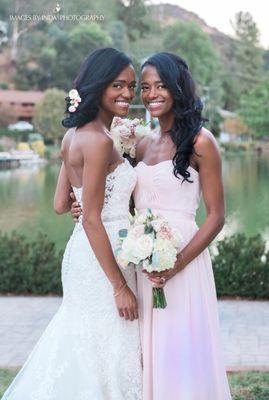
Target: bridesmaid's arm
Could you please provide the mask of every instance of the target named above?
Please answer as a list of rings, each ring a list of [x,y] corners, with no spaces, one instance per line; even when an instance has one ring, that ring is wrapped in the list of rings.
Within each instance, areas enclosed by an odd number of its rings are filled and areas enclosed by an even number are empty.
[[[222,178],[222,170],[220,153],[215,138],[209,131],[203,129],[198,136],[195,146],[196,157],[194,161],[198,167],[203,197],[206,209],[206,219],[196,234],[186,247],[182,251],[182,260],[178,262],[184,267],[200,254],[212,241],[223,228],[225,220],[225,213],[224,192]]]
[[[176,262],[174,269],[165,271],[161,273],[150,274],[150,278],[154,283],[158,283],[158,278],[156,281],[156,276],[169,279],[184,268],[204,250],[212,241],[221,230],[225,221],[225,214],[224,193],[222,179],[221,156],[215,138],[209,131],[202,129],[198,136],[195,145],[195,150],[196,154],[193,160],[199,171],[201,186],[207,214],[204,222],[192,239],[180,253]]]

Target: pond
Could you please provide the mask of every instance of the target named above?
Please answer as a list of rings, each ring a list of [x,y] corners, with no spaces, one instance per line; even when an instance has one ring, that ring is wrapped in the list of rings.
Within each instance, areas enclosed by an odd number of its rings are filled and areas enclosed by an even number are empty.
[[[21,166],[20,168],[0,171],[0,202],[1,206],[0,221],[1,230],[10,232],[16,230],[34,239],[39,230],[46,232],[51,240],[55,242],[58,248],[63,248],[71,232],[73,223],[70,215],[57,216],[53,210],[53,198],[57,175],[60,167],[59,163],[42,165]],[[232,234],[237,231],[252,235],[260,233],[269,241],[269,157],[247,154],[239,154],[241,155],[225,156],[223,162],[223,170],[227,215],[227,222],[219,237]],[[201,206],[198,213],[198,224],[203,220],[204,212],[203,206]]]

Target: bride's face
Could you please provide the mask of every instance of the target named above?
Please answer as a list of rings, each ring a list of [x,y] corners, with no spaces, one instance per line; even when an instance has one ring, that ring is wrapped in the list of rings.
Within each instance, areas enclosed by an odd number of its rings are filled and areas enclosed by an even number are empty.
[[[128,113],[130,104],[133,99],[135,95],[135,85],[136,87],[135,74],[134,69],[132,65],[127,66],[107,88],[104,92],[101,102],[101,108],[106,111],[112,114],[121,117],[125,117]]]
[[[143,68],[141,75],[141,99],[146,109],[150,112],[151,116],[156,118],[161,117],[167,114],[172,113],[173,99],[172,95],[163,83],[155,67],[148,65]]]

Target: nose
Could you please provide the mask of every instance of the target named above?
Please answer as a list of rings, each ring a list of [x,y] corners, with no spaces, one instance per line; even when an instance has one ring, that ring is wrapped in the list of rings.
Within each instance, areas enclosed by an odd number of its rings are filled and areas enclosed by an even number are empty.
[[[148,98],[149,100],[154,99],[157,97],[156,88],[153,86],[149,89],[148,94]]]
[[[122,91],[122,95],[125,99],[129,99],[129,100],[133,98],[134,96],[134,89],[133,89],[129,87],[125,87],[123,93]]]

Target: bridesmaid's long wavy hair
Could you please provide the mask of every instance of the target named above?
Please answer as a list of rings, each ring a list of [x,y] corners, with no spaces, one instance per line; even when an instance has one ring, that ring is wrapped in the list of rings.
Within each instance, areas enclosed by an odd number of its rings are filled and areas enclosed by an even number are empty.
[[[155,67],[162,81],[171,94],[174,100],[173,107],[173,112],[175,117],[173,126],[169,133],[176,147],[176,152],[173,158],[174,174],[177,178],[183,177],[183,181],[193,182],[190,179],[190,172],[187,170],[190,164],[190,158],[194,151],[195,138],[206,120],[202,116],[202,112],[203,106],[202,102],[196,93],[194,82],[189,71],[188,66],[184,59],[174,54],[166,52],[160,52],[147,59],[142,66],[141,70],[148,65]]]
[[[73,84],[73,88],[77,90],[81,99],[81,100],[75,112],[69,112],[68,109],[71,104],[70,101],[70,97],[66,97],[66,108],[65,112],[67,116],[62,122],[63,126],[67,128],[76,127],[80,127],[95,119],[98,113],[101,99],[104,91],[128,65],[132,65],[131,59],[125,54],[113,48],[100,48],[92,52],[85,60],[81,67],[78,75]]]

